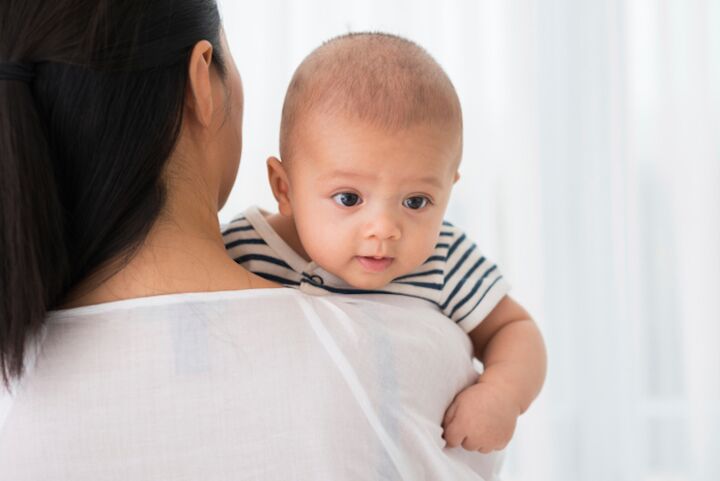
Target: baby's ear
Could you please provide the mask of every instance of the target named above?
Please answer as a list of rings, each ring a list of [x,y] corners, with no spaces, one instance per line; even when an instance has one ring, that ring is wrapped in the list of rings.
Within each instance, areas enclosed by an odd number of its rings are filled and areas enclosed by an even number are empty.
[[[289,183],[287,174],[283,165],[280,159],[271,156],[267,160],[268,179],[274,196],[278,204],[279,213],[284,216],[288,216],[292,215],[292,210],[289,195]]]
[[[456,171],[454,178],[453,183],[455,183],[459,180],[461,176],[459,171]]]

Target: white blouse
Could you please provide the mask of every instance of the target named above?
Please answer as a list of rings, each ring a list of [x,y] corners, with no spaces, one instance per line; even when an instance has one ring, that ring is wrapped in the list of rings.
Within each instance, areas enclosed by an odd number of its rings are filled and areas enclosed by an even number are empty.
[[[97,481],[108,480],[279,480],[495,480],[500,454],[486,455],[445,448],[440,423],[455,394],[475,380],[469,337],[458,327],[423,301],[392,296],[335,296],[313,297],[291,289],[252,290],[156,296],[52,312],[39,345],[34,366],[14,389],[13,396],[0,397],[0,481],[49,480]]]

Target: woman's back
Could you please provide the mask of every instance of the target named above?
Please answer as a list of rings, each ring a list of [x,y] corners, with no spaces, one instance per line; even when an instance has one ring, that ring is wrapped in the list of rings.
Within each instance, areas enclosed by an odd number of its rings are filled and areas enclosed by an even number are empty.
[[[318,298],[282,288],[151,297],[51,313],[36,364],[18,387],[3,426],[0,418],[0,479],[16,481],[42,479],[104,480],[109,479],[237,480],[396,479],[491,479],[497,457],[444,449],[440,425],[444,410],[457,392],[474,379],[468,339],[459,329],[418,301],[399,299],[375,301],[336,296]]]

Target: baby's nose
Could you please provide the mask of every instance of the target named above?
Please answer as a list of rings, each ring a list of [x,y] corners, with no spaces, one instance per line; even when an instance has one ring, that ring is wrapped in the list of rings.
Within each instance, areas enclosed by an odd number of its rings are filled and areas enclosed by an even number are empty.
[[[365,236],[369,238],[375,238],[381,240],[396,240],[400,239],[402,230],[399,222],[392,213],[382,210],[378,210],[371,213],[365,228]]]

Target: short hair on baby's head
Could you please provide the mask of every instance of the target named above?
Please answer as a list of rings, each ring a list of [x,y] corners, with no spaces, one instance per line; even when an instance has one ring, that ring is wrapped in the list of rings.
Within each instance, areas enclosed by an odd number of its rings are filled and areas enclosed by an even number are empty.
[[[406,128],[417,124],[434,122],[452,124],[461,133],[462,117],[459,99],[452,83],[440,65],[421,47],[407,39],[387,33],[364,32],[341,35],[325,42],[306,57],[296,70],[288,88],[283,106],[280,137],[280,154],[284,159],[291,154],[294,131],[308,114],[340,115],[391,131]]]

